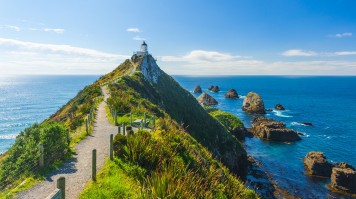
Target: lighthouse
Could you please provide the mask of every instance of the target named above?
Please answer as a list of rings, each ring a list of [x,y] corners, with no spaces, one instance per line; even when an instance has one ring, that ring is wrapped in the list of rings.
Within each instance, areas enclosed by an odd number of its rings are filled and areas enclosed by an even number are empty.
[[[147,45],[144,40],[143,43],[141,45],[140,51],[135,52],[134,54],[136,54],[140,56],[143,56],[148,55],[148,50]]]

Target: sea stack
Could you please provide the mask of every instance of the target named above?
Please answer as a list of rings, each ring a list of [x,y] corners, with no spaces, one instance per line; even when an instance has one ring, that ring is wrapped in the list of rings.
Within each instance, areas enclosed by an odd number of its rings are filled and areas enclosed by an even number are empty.
[[[213,105],[217,105],[218,103],[213,97],[208,94],[204,92],[197,98],[197,100],[199,103],[199,104],[207,106]]]
[[[348,193],[352,194],[356,194],[356,172],[354,168],[350,165],[346,163],[339,163],[337,166],[332,169],[331,178],[331,182],[329,186],[329,188],[333,191]]]
[[[255,114],[263,114],[267,113],[265,111],[264,103],[262,99],[257,93],[253,92],[249,92],[243,102],[242,109],[244,111],[248,113]]]
[[[253,120],[253,122],[251,130],[254,135],[262,139],[268,140],[288,142],[302,140],[299,136],[297,131],[287,128],[286,128],[285,124],[279,121],[276,121],[272,119],[266,118],[262,116],[259,116]]]
[[[238,94],[235,89],[231,89],[225,94],[225,98],[228,98],[235,99],[239,98]]]
[[[333,166],[332,164],[328,162],[325,156],[322,152],[310,152],[305,156],[304,160],[304,164],[306,169],[307,174],[310,175],[321,177],[330,177],[331,175],[332,170]]]
[[[276,104],[275,107],[276,110],[285,110],[285,108],[280,104]]]
[[[202,89],[201,89],[200,85],[196,85],[198,86],[195,86],[193,93],[202,93]]]
[[[207,89],[213,92],[219,92],[220,90],[218,86],[212,86],[214,85],[211,86]]]

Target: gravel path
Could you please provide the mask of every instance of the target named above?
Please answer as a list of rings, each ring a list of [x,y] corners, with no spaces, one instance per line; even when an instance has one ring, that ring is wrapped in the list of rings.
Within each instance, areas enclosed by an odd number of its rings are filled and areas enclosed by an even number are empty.
[[[31,199],[43,199],[49,196],[56,188],[56,182],[58,178],[62,176],[66,178],[66,199],[73,199],[78,198],[80,193],[84,190],[85,186],[91,178],[92,150],[97,149],[97,172],[101,169],[105,161],[105,159],[109,154],[109,138],[110,134],[117,134],[117,127],[114,126],[106,119],[105,102],[109,96],[109,94],[106,88],[102,86],[102,90],[104,94],[104,101],[99,105],[94,126],[93,134],[80,142],[75,148],[76,154],[66,163],[47,177],[45,181],[27,190],[17,194],[16,198]]]

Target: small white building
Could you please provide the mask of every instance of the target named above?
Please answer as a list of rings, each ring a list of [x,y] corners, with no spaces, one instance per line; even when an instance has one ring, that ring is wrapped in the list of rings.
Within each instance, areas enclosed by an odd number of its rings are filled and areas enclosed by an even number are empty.
[[[148,50],[147,45],[144,40],[143,43],[141,45],[141,51],[134,52],[134,54],[140,55],[143,56],[148,55]]]

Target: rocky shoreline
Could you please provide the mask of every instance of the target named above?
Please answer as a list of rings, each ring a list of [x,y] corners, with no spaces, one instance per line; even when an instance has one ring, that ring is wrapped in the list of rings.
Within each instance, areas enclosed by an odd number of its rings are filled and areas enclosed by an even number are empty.
[[[235,132],[230,131],[236,138],[242,141],[247,137],[257,137],[263,140],[269,141],[286,142],[291,142],[300,141],[302,136],[305,134],[286,127],[285,123],[262,116],[269,111],[274,111],[265,108],[264,103],[260,95],[254,92],[249,92],[244,99],[241,109],[253,117],[251,128],[242,128]],[[304,163],[306,170],[306,174],[314,178],[330,178],[330,182],[327,186],[330,191],[347,196],[356,197],[356,172],[353,166],[346,163],[338,163],[332,164],[328,162],[322,152],[309,152],[304,159]],[[256,160],[252,156],[248,155],[248,173],[246,182],[250,187],[254,189],[264,198],[297,198],[287,191],[278,186],[278,182],[274,181],[271,174],[267,172],[262,163]],[[239,97],[235,89],[231,89],[225,94],[225,98],[238,99]],[[286,109],[283,105],[278,103],[274,107],[275,110],[280,111],[285,111]],[[220,90],[218,86],[212,86],[208,89],[213,92],[219,92]],[[313,126],[313,124],[309,122],[298,122],[304,126]],[[214,98],[210,96],[217,103],[209,105],[215,105],[219,103]],[[208,105],[205,103],[199,103],[203,105]]]

